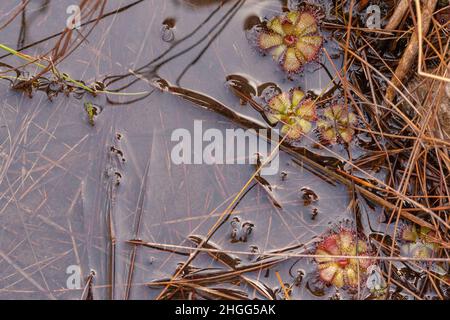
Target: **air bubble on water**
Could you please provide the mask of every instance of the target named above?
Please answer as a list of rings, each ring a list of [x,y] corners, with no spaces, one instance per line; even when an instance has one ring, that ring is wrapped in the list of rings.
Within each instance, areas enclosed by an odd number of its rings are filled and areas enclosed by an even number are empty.
[[[172,18],[168,18],[163,21],[163,22],[161,30],[161,36],[163,41],[166,42],[172,42],[175,38],[174,29],[176,22],[176,20]]]
[[[238,217],[234,217],[230,224],[232,228],[231,233],[231,241],[232,243],[241,242],[246,242],[254,227],[253,223],[246,221],[248,222],[241,223],[240,219]]]
[[[260,35],[264,28],[263,27],[261,24],[258,24],[251,27],[251,28],[245,31],[245,35],[250,45],[255,48],[259,49],[259,39]]]
[[[264,100],[267,104],[272,98],[281,93],[281,91],[277,86],[273,85],[274,86],[268,86],[262,90],[261,94],[261,98],[264,99]]]
[[[304,206],[308,206],[314,202],[318,201],[319,199],[318,195],[312,190],[306,187],[303,187],[301,190],[303,194],[302,193],[302,197],[304,204]]]
[[[311,215],[311,219],[314,220],[315,220],[319,213],[318,209],[317,208],[313,208],[312,214]]]
[[[162,40],[165,42],[172,42],[174,39],[174,33],[172,29],[169,29],[165,26],[163,26],[162,29]]]
[[[115,174],[115,183],[116,185],[120,185],[122,178],[122,174],[120,172],[116,171]]]
[[[296,275],[294,279],[294,285],[298,287],[300,286],[304,277],[306,273],[305,270],[302,269],[298,269]]]
[[[126,160],[124,156],[124,155],[123,151],[119,149],[114,146],[112,146],[110,147],[110,151],[113,155],[114,154],[123,162],[127,161]]]

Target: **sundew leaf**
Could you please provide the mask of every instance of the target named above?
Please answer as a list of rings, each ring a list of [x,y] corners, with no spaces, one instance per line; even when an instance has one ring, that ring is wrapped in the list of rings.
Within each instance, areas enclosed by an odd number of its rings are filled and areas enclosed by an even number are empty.
[[[330,107],[326,108],[323,112],[323,116],[318,122],[318,129],[321,135],[322,140],[326,143],[334,143],[341,142],[349,144],[352,140],[355,132],[352,127],[356,124],[357,120],[356,115],[348,110],[348,107],[339,104],[335,104]]]

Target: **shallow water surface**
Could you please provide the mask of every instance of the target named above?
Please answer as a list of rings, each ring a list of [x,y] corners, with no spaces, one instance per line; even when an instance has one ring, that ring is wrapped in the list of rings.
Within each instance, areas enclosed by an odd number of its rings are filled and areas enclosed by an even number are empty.
[[[155,299],[165,286],[146,286],[149,282],[170,279],[187,259],[195,246],[220,222],[208,243],[226,253],[226,258],[214,258],[201,251],[184,271],[188,277],[223,274],[235,268],[246,268],[265,260],[282,259],[265,268],[259,268],[238,276],[206,281],[202,284],[211,291],[188,286],[173,297],[198,298],[237,297],[254,299],[283,298],[283,293],[277,273],[288,287],[292,285],[291,299],[331,298],[336,292],[331,288],[315,288],[315,266],[314,260],[278,255],[264,260],[264,254],[286,252],[294,256],[301,253],[329,228],[344,220],[356,220],[351,204],[354,195],[349,188],[329,178],[298,156],[281,151],[279,175],[263,177],[272,191],[254,179],[227,219],[220,220],[224,211],[255,172],[254,165],[174,165],[169,157],[175,144],[170,138],[173,131],[181,127],[193,131],[194,120],[202,120],[204,129],[213,128],[222,131],[244,127],[241,122],[218,111],[220,104],[257,124],[265,125],[264,118],[248,104],[244,104],[231,88],[228,80],[238,77],[254,89],[271,83],[286,91],[297,85],[317,96],[328,89],[336,68],[341,69],[342,55],[324,29],[327,39],[325,46],[333,58],[333,64],[323,56],[290,80],[275,63],[250,45],[246,30],[262,19],[282,11],[287,2],[274,0],[212,1],[153,0],[137,2],[125,10],[102,19],[84,43],[57,67],[76,79],[83,79],[88,83],[108,77],[109,90],[131,93],[149,93],[141,95],[106,95],[77,97],[60,95],[50,102],[44,92],[35,92],[32,99],[10,89],[8,82],[1,82],[0,153],[0,298],[32,298],[78,299],[82,296],[86,278],[91,270],[95,271],[91,294],[94,299]],[[37,9],[45,1],[34,1],[27,18],[22,46],[30,45],[27,54],[39,55],[53,46],[55,38],[33,45],[37,41],[60,32],[66,20],[65,8],[74,1],[50,1],[41,9]],[[324,165],[342,166],[341,160],[350,157],[342,146],[333,146],[329,151],[316,147],[317,136],[312,133],[298,144],[307,156]],[[361,199],[358,222],[365,236],[385,229],[376,206]],[[19,18],[2,31],[2,42],[16,49],[21,26]],[[67,267],[81,266],[82,289],[67,289]],[[90,102],[100,107],[93,126],[89,124],[83,102]],[[206,108],[188,101],[196,93],[217,103]],[[108,1],[105,12],[112,12],[134,1]],[[188,90],[186,95],[178,96],[169,93],[161,83]],[[17,65],[17,57],[9,56],[2,62]],[[361,146],[354,145],[353,158],[361,153]],[[5,5],[0,11],[3,15],[13,8]],[[332,5],[322,0],[326,13]],[[154,86],[158,82],[163,91]]]

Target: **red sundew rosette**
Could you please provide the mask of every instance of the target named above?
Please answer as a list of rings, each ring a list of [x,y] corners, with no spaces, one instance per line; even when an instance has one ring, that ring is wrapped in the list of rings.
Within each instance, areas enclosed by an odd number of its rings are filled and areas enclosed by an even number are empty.
[[[304,135],[310,132],[313,126],[313,122],[317,119],[316,112],[316,107],[313,101],[310,99],[305,98],[305,94],[300,88],[294,88],[289,93],[285,92],[275,96],[268,102],[269,110],[267,117],[270,122],[275,123],[281,122],[283,125],[281,129],[281,135],[287,135],[287,139],[295,141],[300,139]]]
[[[337,104],[332,106],[325,109],[323,114],[324,118],[318,121],[318,127],[321,137],[324,142],[331,143],[336,143],[339,139],[349,144],[352,140],[355,132],[352,126],[356,125],[357,121],[357,118],[355,114],[351,112],[349,112],[347,107],[343,105]]]
[[[334,233],[326,237],[317,247],[315,254],[322,256],[315,259],[318,264],[319,274],[320,279],[327,284],[331,284],[338,288],[346,286],[354,288],[357,287],[366,274],[368,267],[374,263],[371,259],[358,259],[354,256],[370,256],[366,241],[358,240],[355,232],[343,229],[337,233]],[[349,258],[335,258],[326,256],[349,256]]]
[[[281,16],[276,16],[267,22],[267,30],[261,31],[258,40],[259,47],[264,51],[270,51],[274,59],[279,61],[285,71],[289,73],[298,73],[306,63],[316,60],[323,46],[323,37],[319,34],[318,20],[313,11],[306,9],[302,11],[291,11]]]

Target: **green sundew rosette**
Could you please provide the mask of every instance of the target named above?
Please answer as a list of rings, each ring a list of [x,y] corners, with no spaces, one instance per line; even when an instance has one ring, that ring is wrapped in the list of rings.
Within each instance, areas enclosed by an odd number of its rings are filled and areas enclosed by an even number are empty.
[[[419,259],[427,259],[432,258],[436,255],[439,248],[438,244],[432,242],[428,239],[436,236],[433,231],[425,227],[416,227],[416,225],[409,225],[403,229],[400,237],[403,242],[401,249],[402,253],[408,256]]]
[[[289,93],[285,92],[274,97],[268,102],[269,112],[267,116],[268,120],[273,124],[282,123],[281,134],[291,140],[295,141],[301,139],[302,136],[310,132],[313,127],[313,123],[316,119],[316,108],[314,103],[312,100],[305,98],[305,93],[300,89],[292,89]]]
[[[355,132],[352,127],[357,124],[357,118],[355,114],[348,111],[348,107],[338,104],[332,106],[325,109],[323,115],[324,117],[318,121],[317,125],[322,138],[326,142],[331,143],[335,143],[341,140],[346,143],[350,143],[352,140]]]

